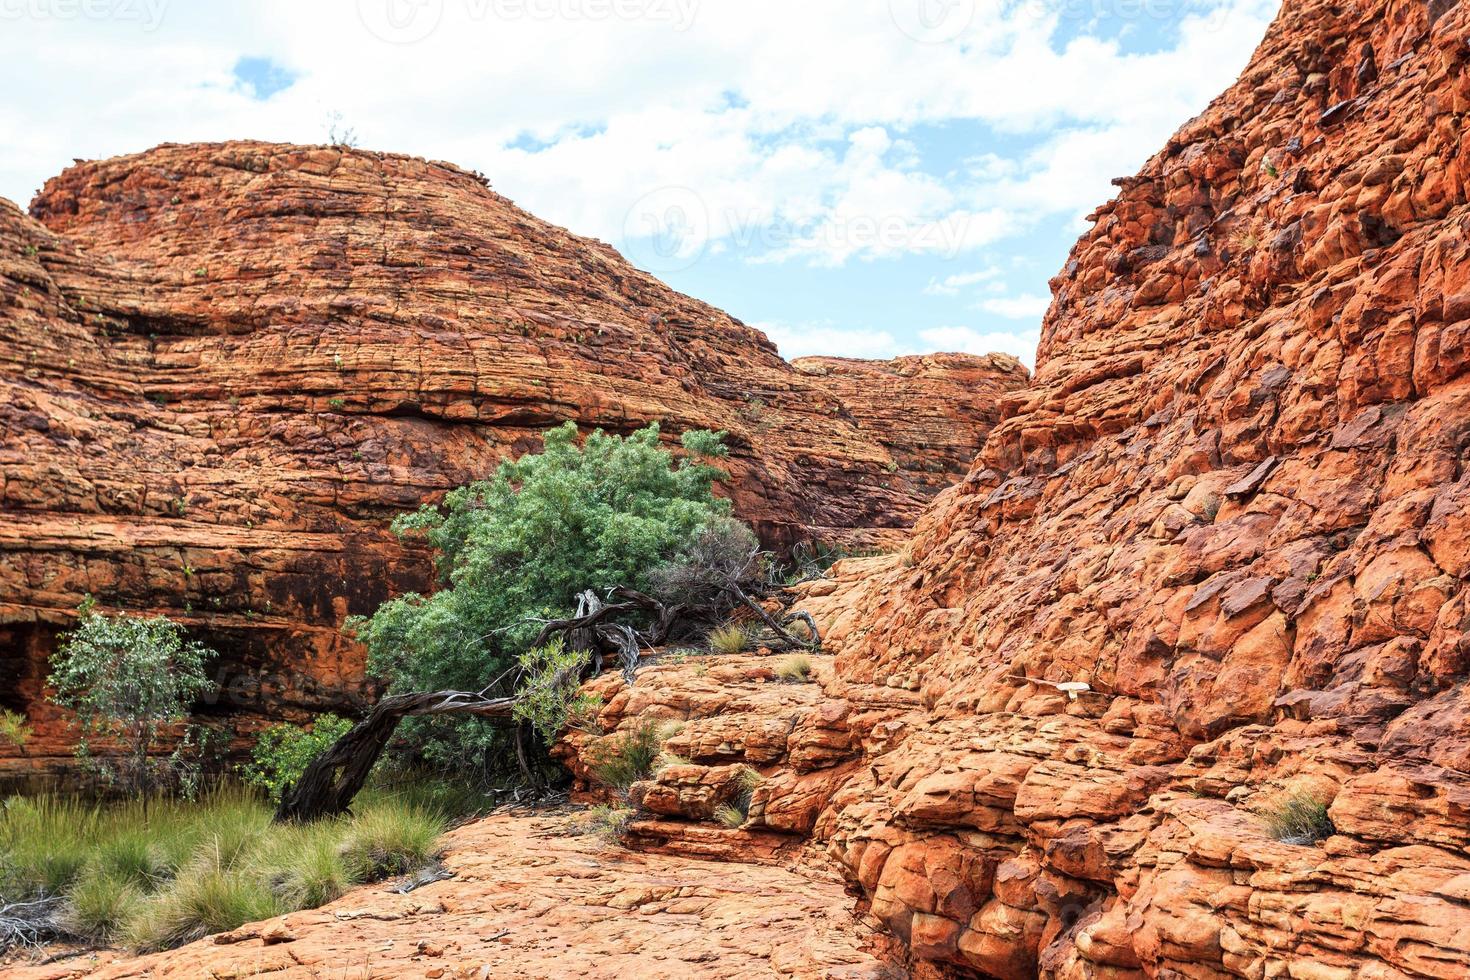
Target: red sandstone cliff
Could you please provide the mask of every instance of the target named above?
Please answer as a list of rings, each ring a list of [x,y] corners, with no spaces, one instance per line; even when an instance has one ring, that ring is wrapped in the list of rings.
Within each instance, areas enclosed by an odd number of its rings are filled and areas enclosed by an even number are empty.
[[[658,818],[640,832],[655,846],[679,842],[668,820],[705,819],[710,799],[732,793],[728,765],[748,762],[765,774],[745,837],[772,830],[813,838],[839,860],[875,916],[931,968],[960,975],[1023,977],[1470,977],[1470,215],[1465,131],[1470,105],[1470,7],[1402,0],[1344,5],[1289,1],[1239,82],[1178,133],[1103,209],[1055,280],[1034,383],[1013,394],[966,480],[937,498],[900,554],[839,564],[836,579],[810,588],[806,606],[824,622],[836,662],[818,664],[813,685],[777,686],[761,664],[667,668],[628,690],[616,677],[602,680],[608,726],[667,716],[688,721],[668,748],[690,760],[636,791]],[[1299,793],[1327,803],[1337,834],[1307,846],[1272,840],[1260,815]],[[1076,701],[1040,681],[1087,683]]]
[[[335,703],[362,681],[361,652],[338,633],[346,614],[369,611],[389,595],[429,587],[427,555],[401,546],[386,529],[393,514],[488,473],[500,458],[538,448],[540,431],[565,419],[622,432],[659,420],[670,437],[693,427],[729,430],[735,510],[775,545],[807,538],[867,543],[908,526],[924,501],[955,480],[999,413],[999,397],[1027,379],[1018,361],[959,356],[899,362],[891,388],[840,387],[783,362],[763,335],[631,268],[607,245],[576,237],[520,211],[474,176],[442,163],[333,148],[236,143],[163,147],[131,157],[79,165],[47,183],[28,216],[0,201],[0,511],[0,706],[27,710],[39,730],[24,760],[0,747],[0,765],[22,769],[65,760],[70,740],[41,698],[46,655],[84,593],[121,608],[162,612],[187,624],[223,653],[224,709],[243,706],[287,714]],[[869,429],[876,398],[924,399],[931,383],[944,395],[964,389],[966,412],[912,447]]]
[[[1470,974],[1470,480],[1470,211],[1463,133],[1470,108],[1470,11],[1461,3],[1299,1],[1285,7],[1242,79],[1120,189],[1055,281],[1035,383],[1013,395],[965,482],[940,495],[900,554],[842,563],[835,578],[806,590],[838,655],[816,658],[810,684],[777,684],[768,658],[740,657],[650,665],[631,689],[614,675],[597,681],[609,729],[658,717],[684,721],[667,748],[687,760],[634,789],[649,813],[633,828],[638,846],[734,860],[786,862],[799,841],[813,841],[837,859],[868,912],[905,943],[920,975],[1077,978],[1459,978]],[[1272,840],[1258,815],[1294,792],[1326,801],[1338,833],[1313,845]],[[738,763],[763,772],[744,830],[710,825],[711,805],[732,797]],[[742,942],[770,944],[771,916],[730,911],[708,930],[738,925]],[[672,894],[642,887],[627,907],[662,915]],[[529,952],[514,965],[530,975],[556,976],[556,959]],[[718,974],[719,953],[675,967],[677,975]],[[246,944],[213,955],[232,968],[263,955]],[[198,965],[198,947],[137,968]],[[1040,682],[1086,682],[1091,690],[1074,700]],[[302,919],[306,940],[341,926]],[[346,946],[365,950],[377,934],[365,929]],[[601,880],[586,891],[624,895]],[[774,957],[750,972],[777,974]],[[879,975],[855,963],[844,975]]]

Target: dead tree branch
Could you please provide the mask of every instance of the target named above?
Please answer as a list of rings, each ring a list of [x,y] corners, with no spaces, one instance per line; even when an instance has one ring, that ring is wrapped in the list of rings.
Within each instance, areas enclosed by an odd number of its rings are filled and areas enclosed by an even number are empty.
[[[370,714],[309,765],[301,778],[284,794],[275,814],[276,822],[299,821],[306,822],[346,812],[402,720],[407,717],[464,714],[487,718],[511,718],[515,702],[513,698],[488,698],[468,692],[441,691],[395,695],[380,700]]]

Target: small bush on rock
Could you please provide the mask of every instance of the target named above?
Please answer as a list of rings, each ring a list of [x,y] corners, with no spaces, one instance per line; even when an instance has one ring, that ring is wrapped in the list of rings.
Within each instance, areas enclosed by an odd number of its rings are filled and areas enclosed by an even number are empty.
[[[734,655],[745,651],[749,645],[749,638],[746,632],[739,626],[732,624],[717,628],[709,634],[708,640],[711,651],[716,654],[725,655]]]
[[[804,683],[810,680],[811,664],[810,657],[804,654],[794,654],[781,658],[774,671],[776,679],[784,683]]]
[[[1273,838],[1284,843],[1302,846],[1311,846],[1334,835],[1337,831],[1328,814],[1328,805],[1305,793],[1299,792],[1286,795],[1261,813],[1268,832]]]
[[[624,794],[634,782],[651,778],[660,754],[662,742],[657,725],[651,722],[643,722],[634,728],[596,746],[588,752],[589,770],[597,781]]]

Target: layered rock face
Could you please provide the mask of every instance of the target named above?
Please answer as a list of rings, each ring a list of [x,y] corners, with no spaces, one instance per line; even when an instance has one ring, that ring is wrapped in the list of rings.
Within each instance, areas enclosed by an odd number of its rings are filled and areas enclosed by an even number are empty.
[[[891,390],[843,386],[783,362],[763,335],[629,267],[609,246],[576,237],[520,211],[473,175],[441,163],[334,148],[236,143],[163,147],[132,157],[78,165],[47,184],[27,216],[0,202],[0,413],[5,437],[0,463],[0,706],[26,711],[39,732],[24,755],[0,745],[0,766],[45,768],[70,755],[69,735],[40,697],[48,653],[85,593],[116,607],[165,613],[223,652],[220,712],[253,705],[276,717],[339,704],[363,685],[362,653],[338,632],[344,617],[431,583],[428,555],[399,543],[386,529],[391,516],[489,473],[501,457],[539,449],[541,431],[566,419],[623,433],[657,420],[671,439],[690,427],[729,430],[733,504],[774,547],[809,538],[862,545],[890,537],[963,470],[970,449],[999,417],[999,395],[1024,383],[1027,372],[1014,360],[955,357],[859,368],[894,376],[907,397],[922,399],[927,386],[974,391],[963,420],[922,448],[900,451],[868,428]]]
[[[762,771],[749,826],[814,837],[838,857],[877,918],[938,972],[1011,978],[1470,976],[1470,293],[1470,214],[1464,134],[1470,106],[1470,10],[1462,3],[1288,1],[1241,80],[1120,187],[1055,280],[1034,384],[1012,396],[967,478],[935,501],[900,554],[840,563],[834,579],[806,589],[836,657],[798,689],[774,685],[772,674],[687,664],[631,689],[606,678],[604,725],[625,727],[653,717],[686,721],[669,747],[688,758],[634,793],[661,813],[696,818],[733,764]],[[1270,815],[1321,803],[1336,832],[1324,839],[1270,832]]]

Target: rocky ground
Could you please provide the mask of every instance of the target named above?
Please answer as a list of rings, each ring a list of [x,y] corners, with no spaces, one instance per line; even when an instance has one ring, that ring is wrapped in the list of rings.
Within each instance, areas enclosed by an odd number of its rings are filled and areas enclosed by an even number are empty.
[[[121,959],[110,953],[84,954],[43,966],[0,968],[7,980],[69,980],[80,977],[191,980],[268,976],[282,980],[378,980],[416,978],[451,980],[597,978],[762,978],[877,980],[895,975],[882,956],[884,939],[852,916],[854,901],[822,856],[791,848],[766,863],[729,863],[629,850],[579,832],[576,813],[492,817],[450,833],[444,864],[454,877],[399,895],[386,885],[363,888],[324,908],[289,915],[156,956]]]

